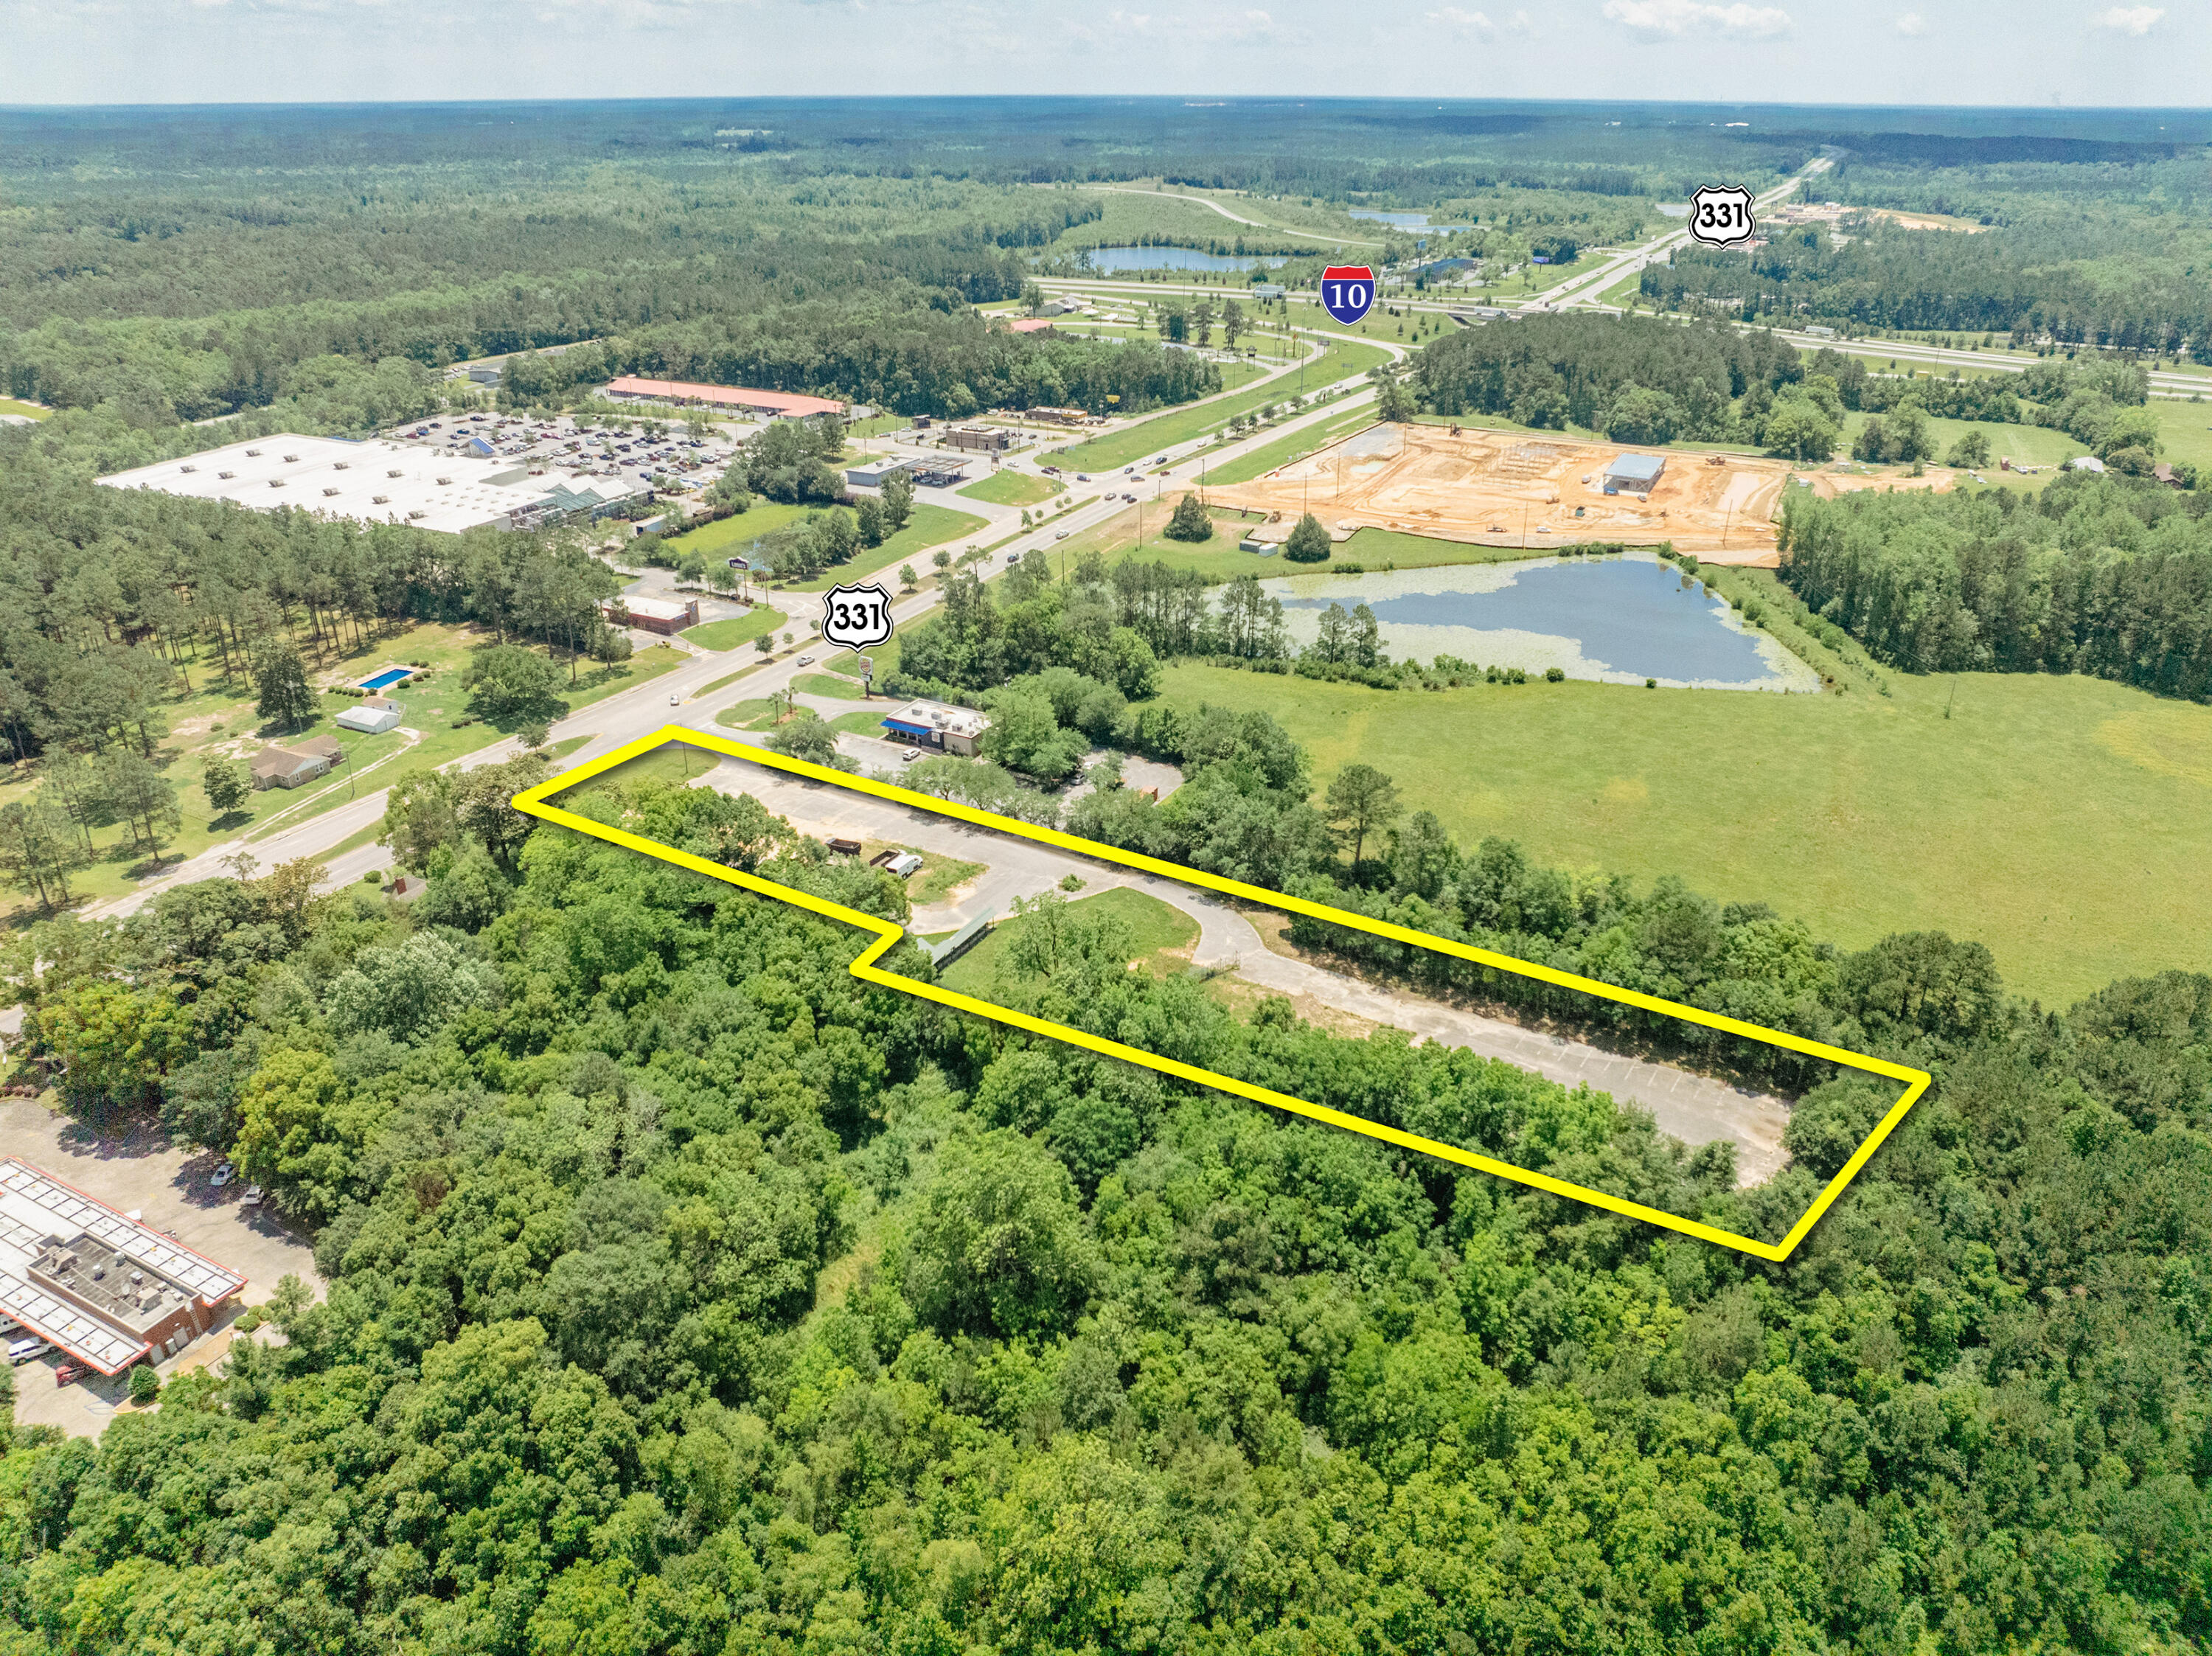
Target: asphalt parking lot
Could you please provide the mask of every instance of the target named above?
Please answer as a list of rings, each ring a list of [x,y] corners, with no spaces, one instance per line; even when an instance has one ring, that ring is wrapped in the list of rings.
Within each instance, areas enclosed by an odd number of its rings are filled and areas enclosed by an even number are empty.
[[[123,1212],[137,1211],[143,1222],[247,1278],[240,1300],[212,1331],[157,1367],[163,1378],[214,1362],[228,1350],[238,1311],[270,1300],[285,1274],[295,1275],[319,1296],[325,1286],[314,1270],[310,1244],[266,1209],[244,1206],[242,1181],[215,1190],[208,1180],[222,1158],[173,1144],[156,1128],[143,1125],[106,1136],[97,1135],[35,1100],[0,1100],[0,1154],[18,1156]],[[121,1405],[127,1390],[122,1376],[56,1386],[52,1375],[62,1357],[56,1352],[15,1368],[15,1419],[19,1424],[54,1424],[72,1435],[96,1435]]]
[[[640,409],[641,417],[659,420],[665,434],[653,440],[630,430],[599,427],[580,428],[567,416],[546,418],[501,414],[449,414],[393,428],[382,434],[388,439],[453,453],[467,452],[471,440],[480,440],[493,450],[494,458],[617,476],[641,487],[657,476],[665,488],[678,489],[702,486],[720,476],[749,428],[714,422],[703,437],[695,437],[682,420],[680,410]]]

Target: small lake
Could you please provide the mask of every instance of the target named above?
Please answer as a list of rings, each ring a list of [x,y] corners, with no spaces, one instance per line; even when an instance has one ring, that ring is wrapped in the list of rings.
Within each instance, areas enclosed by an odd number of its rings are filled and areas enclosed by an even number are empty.
[[[1089,268],[1105,274],[1126,270],[1180,270],[1217,271],[1243,271],[1256,264],[1273,269],[1287,263],[1285,258],[1254,255],[1241,257],[1223,256],[1178,246],[1126,246],[1089,249]]]
[[[1818,678],[1768,634],[1745,624],[1727,605],[1650,553],[1633,551],[1607,557],[1559,557],[1363,574],[1289,576],[1262,581],[1263,588],[1284,604],[1285,622],[1297,644],[1313,643],[1328,604],[1367,603],[1376,616],[1385,650],[1395,659],[1449,655],[1484,666],[1518,667],[1535,675],[1556,665],[1571,678],[1637,685],[1651,677],[1665,687],[1817,692]]]
[[[1474,227],[1462,224],[1433,224],[1426,213],[1360,209],[1350,209],[1347,215],[1354,219],[1384,223],[1396,227],[1427,229],[1440,232],[1464,230]]]

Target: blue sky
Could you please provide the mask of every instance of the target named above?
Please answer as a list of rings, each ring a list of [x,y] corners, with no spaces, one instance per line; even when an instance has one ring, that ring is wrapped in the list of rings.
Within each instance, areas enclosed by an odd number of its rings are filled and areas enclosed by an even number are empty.
[[[1054,0],[985,6],[965,0],[0,0],[0,103],[222,101],[849,94],[1072,93],[1735,99],[1792,102],[2203,106],[2212,83],[2212,0],[2112,5],[2074,0],[1915,0],[1902,5],[1844,6],[1799,0],[1577,0],[1551,8],[1470,0],[1411,0],[1389,9],[1311,0],[1194,5]]]

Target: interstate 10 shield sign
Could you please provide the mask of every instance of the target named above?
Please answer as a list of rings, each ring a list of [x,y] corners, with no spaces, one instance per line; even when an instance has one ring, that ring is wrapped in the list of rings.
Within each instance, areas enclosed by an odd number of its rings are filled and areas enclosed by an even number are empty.
[[[1346,325],[1356,323],[1367,313],[1374,300],[1376,284],[1371,268],[1362,266],[1326,267],[1320,284],[1323,306],[1334,319]]]

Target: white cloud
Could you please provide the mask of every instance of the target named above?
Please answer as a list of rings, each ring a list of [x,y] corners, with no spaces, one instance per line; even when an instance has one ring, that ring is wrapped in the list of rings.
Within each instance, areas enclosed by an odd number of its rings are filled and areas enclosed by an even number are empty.
[[[2091,21],[2094,27],[2136,37],[2145,36],[2166,15],[2164,9],[2151,6],[2115,7],[2093,15]]]
[[[1602,15],[1650,40],[1673,39],[1692,34],[1718,35],[1750,39],[1771,39],[1788,32],[1792,21],[1789,13],[1779,8],[1751,5],[1741,0],[1725,5],[1705,3],[1701,0],[1607,0]]]
[[[1895,33],[1906,37],[1917,37],[1926,34],[1929,26],[1926,18],[1917,12],[1907,12],[1899,15],[1894,21]]]
[[[1481,10],[1470,11],[1449,4],[1425,15],[1430,21],[1439,24],[1458,35],[1486,40],[1494,39],[1501,33],[1528,34],[1534,29],[1527,11],[1519,9],[1503,23],[1495,22]]]

